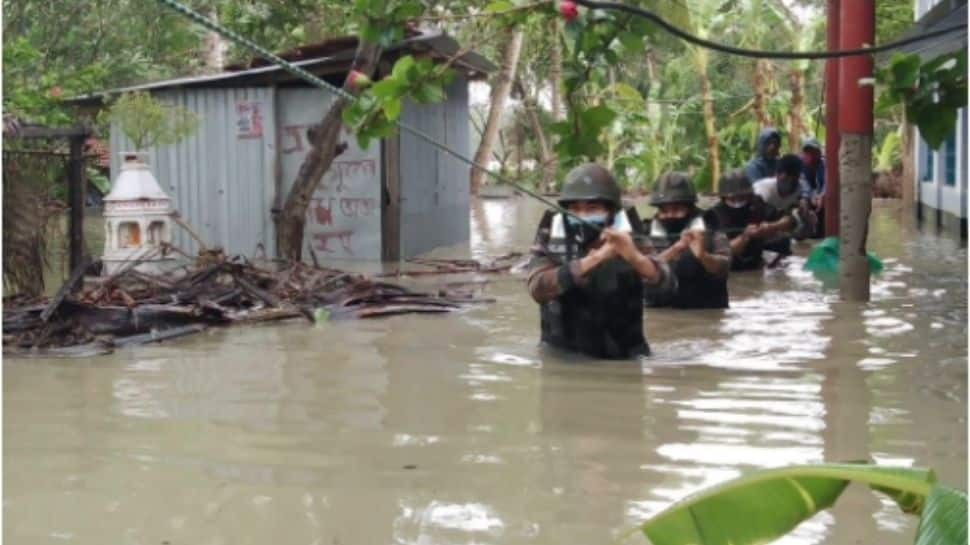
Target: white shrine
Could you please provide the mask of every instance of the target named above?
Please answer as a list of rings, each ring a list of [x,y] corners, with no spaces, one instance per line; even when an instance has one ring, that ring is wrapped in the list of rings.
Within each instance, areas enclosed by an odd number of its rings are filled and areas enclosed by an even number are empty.
[[[139,261],[135,269],[142,272],[160,274],[172,269],[176,262],[162,247],[162,243],[171,243],[174,210],[170,198],[162,189],[150,170],[146,153],[124,152],[122,156],[121,169],[109,193],[104,199],[105,237],[104,254],[102,258],[104,275],[113,274],[130,262]]]

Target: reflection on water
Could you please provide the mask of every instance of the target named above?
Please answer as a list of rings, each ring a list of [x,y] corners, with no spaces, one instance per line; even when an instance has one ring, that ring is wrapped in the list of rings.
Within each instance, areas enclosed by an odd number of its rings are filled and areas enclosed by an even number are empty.
[[[966,251],[959,242],[914,230],[896,206],[882,206],[873,215],[871,248],[883,258],[887,269],[873,286],[871,304],[847,304],[801,268],[804,258],[795,256],[779,269],[732,276],[732,308],[714,311],[649,310],[645,327],[656,356],[636,362],[594,362],[538,348],[538,310],[517,276],[492,278],[486,292],[498,302],[450,316],[403,316],[382,320],[307,325],[299,322],[220,330],[166,344],[126,349],[110,356],[74,361],[6,360],[4,380],[4,537],[19,543],[389,543],[412,544],[491,543],[604,543],[688,494],[756,469],[792,464],[869,458],[883,464],[932,466],[944,481],[959,486],[967,480]],[[860,487],[849,489],[833,510],[818,515],[778,543],[910,543],[914,525],[892,503]],[[525,201],[482,201],[473,206],[471,255],[481,258],[528,248],[542,208]],[[469,249],[451,248],[436,254],[466,256]],[[442,279],[424,278],[417,285],[433,285]]]

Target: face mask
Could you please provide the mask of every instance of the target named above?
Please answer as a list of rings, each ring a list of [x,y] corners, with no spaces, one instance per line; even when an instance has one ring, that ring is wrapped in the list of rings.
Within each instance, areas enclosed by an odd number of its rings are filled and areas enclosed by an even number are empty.
[[[725,205],[733,209],[737,210],[742,209],[747,207],[749,203],[744,201],[736,202],[731,202],[725,201]]]
[[[691,219],[690,217],[685,217],[681,218],[676,218],[659,220],[669,235],[674,235],[678,234],[687,227]]]
[[[581,216],[583,220],[598,227],[600,229],[595,229],[584,223],[579,219],[574,216],[570,215],[566,217],[571,231],[574,233],[576,241],[583,247],[587,246],[598,239],[601,234],[601,229],[605,227],[608,220],[608,214],[595,214],[587,216]]]
[[[604,213],[602,214],[596,214],[585,216],[581,216],[584,221],[604,228],[608,219],[608,215]],[[579,219],[572,215],[568,215],[567,219],[571,226],[576,227],[580,226],[584,223]]]

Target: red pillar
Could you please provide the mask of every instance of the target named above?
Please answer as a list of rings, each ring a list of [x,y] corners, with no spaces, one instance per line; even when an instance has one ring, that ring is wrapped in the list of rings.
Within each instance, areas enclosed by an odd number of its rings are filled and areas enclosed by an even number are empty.
[[[825,154],[826,158],[825,173],[826,186],[824,199],[825,219],[825,236],[838,236],[839,208],[838,151],[839,147],[839,59],[828,59],[825,68]],[[840,37],[840,0],[827,0],[827,47],[830,51],[839,49]]]
[[[873,77],[873,69],[874,63],[872,55],[859,55],[842,58],[839,62],[839,70],[838,125],[840,133],[873,134],[873,85],[859,85],[859,79]],[[853,22],[840,27],[840,36],[839,45],[841,49],[853,49],[872,45],[874,41],[875,17],[874,0],[848,0],[840,3],[840,20]]]

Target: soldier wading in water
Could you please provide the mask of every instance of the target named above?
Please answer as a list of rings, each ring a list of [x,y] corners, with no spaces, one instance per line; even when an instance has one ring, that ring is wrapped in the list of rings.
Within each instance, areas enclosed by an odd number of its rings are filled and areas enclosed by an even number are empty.
[[[600,358],[620,359],[649,354],[649,347],[643,332],[643,303],[644,283],[658,290],[673,290],[674,280],[667,265],[655,257],[649,242],[641,236],[642,226],[634,208],[623,210],[620,189],[610,172],[600,165],[588,163],[571,170],[564,182],[559,204],[599,229],[595,229],[566,214],[547,211],[539,225],[527,281],[530,296],[541,305],[541,341],[550,345]]]

